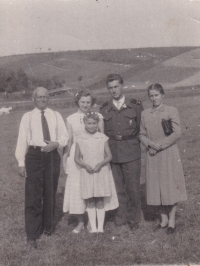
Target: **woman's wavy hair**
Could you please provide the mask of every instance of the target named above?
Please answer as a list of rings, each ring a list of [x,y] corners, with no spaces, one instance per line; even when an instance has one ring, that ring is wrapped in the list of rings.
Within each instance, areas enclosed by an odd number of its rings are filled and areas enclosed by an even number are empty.
[[[76,105],[79,106],[79,105],[78,103],[81,98],[81,97],[85,97],[90,96],[91,98],[91,106],[93,106],[95,104],[96,100],[96,99],[92,94],[89,89],[83,89],[81,90],[74,95]]]
[[[148,95],[149,97],[150,91],[150,90],[154,90],[159,91],[161,95],[164,95],[164,90],[161,84],[157,83],[153,83],[155,84],[151,84],[147,89]]]

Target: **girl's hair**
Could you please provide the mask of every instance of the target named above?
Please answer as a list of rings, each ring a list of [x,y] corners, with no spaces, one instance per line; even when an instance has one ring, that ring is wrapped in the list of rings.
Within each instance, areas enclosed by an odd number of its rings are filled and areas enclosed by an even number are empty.
[[[99,120],[99,116],[97,112],[93,112],[91,111],[86,113],[85,112],[83,119],[84,123],[87,119],[92,119],[98,122],[99,122],[100,118]]]
[[[154,90],[159,91],[161,95],[164,95],[164,90],[162,86],[163,85],[161,85],[157,83],[153,84],[152,84],[147,88],[148,94],[149,95],[150,94],[150,90]]]
[[[91,98],[91,106],[93,106],[95,104],[96,100],[96,99],[91,93],[89,89],[83,89],[81,90],[74,95],[75,99],[75,102],[78,107],[78,103],[81,98],[81,97],[85,97],[90,96]]]

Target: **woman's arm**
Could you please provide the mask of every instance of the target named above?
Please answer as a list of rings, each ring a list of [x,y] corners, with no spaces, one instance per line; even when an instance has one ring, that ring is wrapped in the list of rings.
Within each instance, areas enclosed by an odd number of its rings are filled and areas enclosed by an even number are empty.
[[[148,138],[147,135],[147,131],[145,126],[145,122],[144,115],[142,112],[140,127],[140,131],[139,138],[141,142],[146,148],[150,148],[156,151],[162,150],[161,149],[161,145],[156,143],[155,143]]]
[[[63,167],[65,170],[67,166],[66,162],[67,164],[67,158],[69,157],[70,151],[73,141],[73,133],[71,124],[66,120],[66,126],[68,133],[69,138],[68,143],[63,149],[63,157],[62,161],[63,163]]]
[[[63,154],[64,156],[65,154],[66,160],[69,155],[70,151],[73,141],[73,133],[71,124],[66,120],[66,127],[68,132],[69,138],[68,145],[64,147]]]
[[[108,144],[108,140],[107,142],[106,140],[104,148],[105,156],[104,160],[97,164],[94,168],[94,172],[99,172],[101,168],[112,160],[112,157],[110,149]]]
[[[88,171],[86,172],[93,173],[93,169],[88,165],[82,161],[82,157],[79,145],[80,144],[76,143],[75,154],[74,160],[76,164],[77,164],[81,167],[86,169]]]
[[[98,124],[98,131],[102,133],[104,133],[104,123],[103,119],[100,119],[99,123]]]
[[[99,120],[100,118],[98,125],[98,131],[102,133],[104,133],[104,122],[102,114],[99,113]]]
[[[163,150],[164,149],[172,145],[173,144],[180,138],[181,134],[181,129],[180,120],[179,116],[178,111],[175,107],[170,107],[169,110],[169,118],[171,121],[172,125],[173,133],[168,136],[164,137],[165,138],[158,142],[159,146],[160,144]]]

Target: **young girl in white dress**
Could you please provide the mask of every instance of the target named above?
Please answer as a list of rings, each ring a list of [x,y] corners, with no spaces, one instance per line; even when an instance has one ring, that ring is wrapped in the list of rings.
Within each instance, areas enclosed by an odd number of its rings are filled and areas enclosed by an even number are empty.
[[[97,233],[95,232],[104,233],[104,228],[103,230],[105,215],[105,211],[114,209],[119,206],[116,191],[112,174],[111,169],[109,163],[111,161],[112,157],[108,143],[108,137],[102,133],[98,131],[98,127],[99,117],[97,113],[93,112],[89,112],[84,115],[83,119],[85,126],[86,132],[80,135],[76,140],[75,161],[81,168],[80,176],[81,182],[81,187],[80,185],[81,193],[81,198],[86,200],[87,208],[88,215],[91,227],[91,233]],[[98,223],[98,228],[96,222],[96,218]]]

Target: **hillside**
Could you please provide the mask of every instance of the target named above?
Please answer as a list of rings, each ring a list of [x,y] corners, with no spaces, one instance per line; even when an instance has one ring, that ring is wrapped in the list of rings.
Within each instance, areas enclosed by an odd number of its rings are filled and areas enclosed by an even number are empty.
[[[200,84],[199,74],[200,70],[200,48],[194,47],[170,47],[166,48],[149,48],[131,49],[109,50],[74,51],[51,53],[32,54],[9,56],[0,58],[0,68],[4,68],[14,70],[21,69],[25,71],[28,76],[42,79],[50,79],[55,76],[65,80],[66,85],[76,90],[79,86],[87,86],[93,89],[105,87],[104,81],[106,76],[110,73],[121,73],[126,81],[126,86],[131,88],[135,86],[142,88],[146,87],[148,83],[157,82],[165,84],[170,87],[179,86],[191,86]]]

